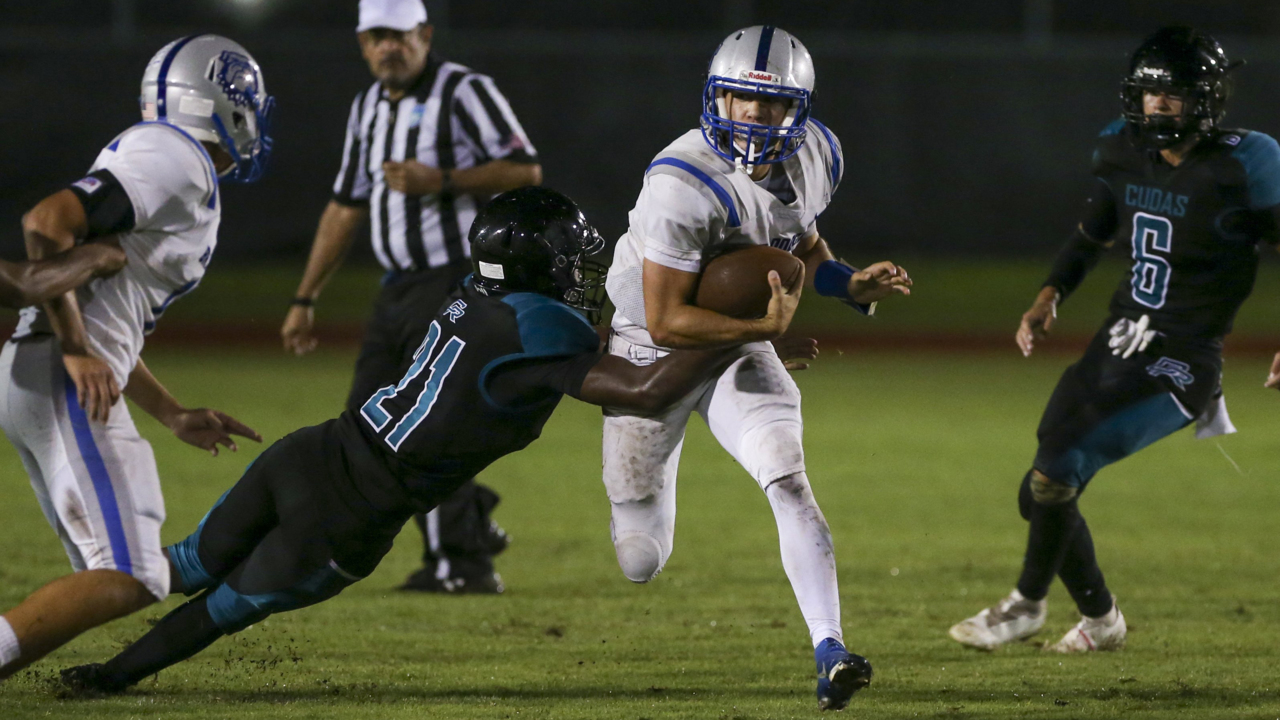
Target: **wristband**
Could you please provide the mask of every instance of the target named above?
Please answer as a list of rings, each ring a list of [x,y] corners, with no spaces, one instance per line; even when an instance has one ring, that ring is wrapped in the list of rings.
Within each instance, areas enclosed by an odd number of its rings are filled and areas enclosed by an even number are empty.
[[[290,305],[292,306],[311,307],[315,304],[313,298],[300,297],[296,297],[291,300]]]
[[[849,296],[848,291],[849,283],[857,269],[836,260],[828,260],[819,264],[814,276],[814,286],[819,295],[836,298],[864,315],[870,315],[874,313],[875,303],[866,304],[858,303]]]
[[[451,196],[454,194],[454,188],[451,170],[447,169],[442,170],[442,176],[440,194]]]

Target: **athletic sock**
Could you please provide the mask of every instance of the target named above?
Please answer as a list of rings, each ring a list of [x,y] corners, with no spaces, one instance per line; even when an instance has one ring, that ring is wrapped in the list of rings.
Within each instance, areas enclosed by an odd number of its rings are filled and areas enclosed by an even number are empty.
[[[1068,502],[1052,505],[1033,503],[1030,509],[1030,528],[1023,570],[1016,589],[1026,598],[1039,601],[1046,597],[1052,580],[1061,568],[1071,540],[1082,520],[1078,510],[1077,498]]]
[[[2,616],[0,616],[0,669],[16,661],[20,658],[20,648],[18,639],[10,623]]]
[[[1069,541],[1066,553],[1058,573],[1083,616],[1095,618],[1102,617],[1108,613],[1113,606],[1112,595],[1106,585],[1103,574],[1097,563],[1091,533],[1082,515],[1076,530]]]
[[[773,509],[778,529],[782,562],[809,630],[814,647],[829,638],[842,642],[839,599],[833,543],[827,523],[811,492],[806,475],[799,472],[767,486],[766,495]],[[795,492],[798,486],[803,492]]]
[[[146,677],[196,654],[224,635],[210,616],[207,606],[208,591],[199,597],[180,606],[164,617],[147,633],[105,664],[104,673],[122,687],[134,684]]]

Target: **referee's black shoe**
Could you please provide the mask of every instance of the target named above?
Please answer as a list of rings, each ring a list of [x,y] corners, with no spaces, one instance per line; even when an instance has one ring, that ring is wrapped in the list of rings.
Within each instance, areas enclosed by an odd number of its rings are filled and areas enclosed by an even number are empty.
[[[504,592],[505,587],[499,574],[491,571],[469,574],[452,575],[444,578],[438,578],[436,568],[424,567],[411,574],[398,589],[408,591],[442,593],[449,594],[500,594]]]

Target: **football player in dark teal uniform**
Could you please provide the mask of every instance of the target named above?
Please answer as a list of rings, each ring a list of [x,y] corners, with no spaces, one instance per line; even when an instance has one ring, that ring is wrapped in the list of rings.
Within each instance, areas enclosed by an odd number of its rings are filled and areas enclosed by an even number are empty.
[[[470,240],[475,273],[439,307],[424,339],[399,383],[379,389],[356,411],[288,435],[263,452],[186,539],[165,549],[171,563],[173,591],[199,596],[171,612],[148,633],[105,665],[86,665],[63,671],[64,681],[75,690],[114,693],[274,613],[300,608],[329,599],[373,571],[409,517],[429,510],[493,461],[532,443],[564,394],[592,403],[655,412],[681,398],[733,356],[720,350],[676,352],[644,368],[600,351],[600,337],[587,318],[597,320],[603,302],[605,267],[588,258],[604,249],[604,243],[571,200],[557,192],[537,186],[507,192],[490,202],[471,225]],[[800,292],[785,293],[776,272],[769,274],[774,296],[768,312],[789,322]]]
[[[987,650],[1037,633],[1045,621],[1047,592],[1055,575],[1063,580],[1083,619],[1050,649],[1066,652],[1118,649],[1125,643],[1126,625],[1096,561],[1091,534],[1077,505],[1079,495],[1101,468],[1197,421],[1199,437],[1232,431],[1220,387],[1222,341],[1254,283],[1260,246],[1280,240],[1280,145],[1262,132],[1220,128],[1235,68],[1214,38],[1186,27],[1169,27],[1150,36],[1134,54],[1122,88],[1123,116],[1102,131],[1092,165],[1097,181],[1084,218],[1066,244],[1031,309],[1024,316],[1016,340],[1025,355],[1050,330],[1058,307],[1117,238],[1130,244],[1133,267],[1110,301],[1110,315],[1082,358],[1065,371],[1047,405],[1037,432],[1040,447],[1019,491],[1019,509],[1031,525],[1023,570],[1015,590],[1001,602],[950,628],[951,637],[964,644]],[[1280,382],[1274,367],[1269,386]]]

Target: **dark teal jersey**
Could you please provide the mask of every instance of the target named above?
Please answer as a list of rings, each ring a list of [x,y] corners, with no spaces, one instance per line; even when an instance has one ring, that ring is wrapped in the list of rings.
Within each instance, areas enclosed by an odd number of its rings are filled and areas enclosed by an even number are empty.
[[[430,508],[499,457],[520,450],[536,439],[563,395],[581,386],[582,378],[598,359],[599,335],[578,312],[557,300],[535,293],[515,293],[489,297],[467,282],[444,302],[399,383],[378,390],[358,411],[348,411],[335,421],[344,468],[340,475],[368,502],[381,510],[403,507]],[[575,380],[548,381],[544,374],[517,373],[530,378],[528,392],[512,391],[507,381],[502,398],[494,395],[491,381],[500,374],[531,366],[568,368]],[[558,358],[573,362],[548,363]]]
[[[1108,227],[1111,237],[1128,243],[1133,263],[1129,273],[1112,298],[1111,313],[1134,318],[1150,314],[1153,327],[1168,335],[1217,341],[1230,331],[1235,314],[1254,286],[1260,243],[1275,243],[1279,237],[1276,212],[1280,209],[1280,146],[1271,136],[1248,130],[1219,130],[1200,141],[1178,167],[1171,166],[1156,153],[1135,144],[1130,126],[1120,119],[1104,129],[1094,156],[1094,172],[1109,192],[1108,202],[1095,203],[1095,213],[1113,213],[1113,219],[1093,217],[1083,223],[1087,231]]]

